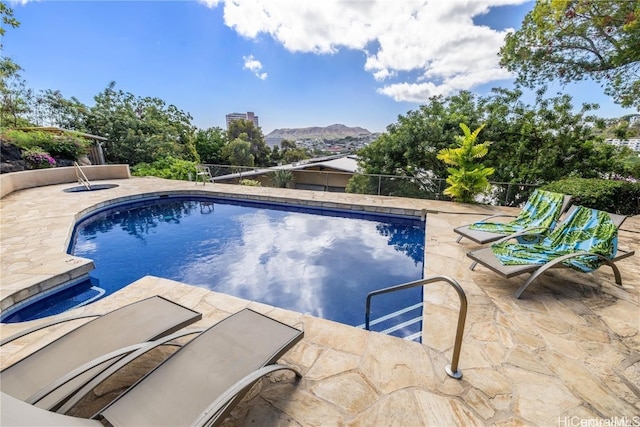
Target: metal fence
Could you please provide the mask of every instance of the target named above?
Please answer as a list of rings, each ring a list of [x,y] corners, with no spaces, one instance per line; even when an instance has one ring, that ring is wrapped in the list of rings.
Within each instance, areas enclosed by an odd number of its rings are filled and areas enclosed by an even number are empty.
[[[287,188],[336,192],[349,192],[365,194],[417,198],[435,200],[451,200],[448,196],[444,194],[447,184],[445,178],[425,176],[421,177],[415,177],[373,174],[365,174],[313,169],[285,169],[292,173],[292,180],[287,184]],[[262,168],[239,166],[207,164],[213,178],[217,181],[237,183],[245,179],[258,181],[261,186],[267,186],[275,187],[276,180],[272,178],[274,173],[283,168]],[[508,206],[518,206],[524,203],[537,185],[499,182],[492,182],[489,192],[478,196],[475,201],[486,204]]]

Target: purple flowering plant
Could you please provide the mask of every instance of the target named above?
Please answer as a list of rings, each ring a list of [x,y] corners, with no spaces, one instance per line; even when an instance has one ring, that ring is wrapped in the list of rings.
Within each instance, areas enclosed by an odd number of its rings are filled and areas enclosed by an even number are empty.
[[[23,158],[28,165],[34,169],[39,169],[55,167],[56,161],[50,154],[44,151],[38,147],[33,148],[28,150],[23,153]]]

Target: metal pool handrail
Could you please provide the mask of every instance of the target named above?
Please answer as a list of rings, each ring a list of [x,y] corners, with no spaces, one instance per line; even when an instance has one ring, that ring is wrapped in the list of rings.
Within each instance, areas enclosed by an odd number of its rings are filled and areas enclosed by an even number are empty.
[[[91,190],[91,185],[89,181],[84,173],[78,163],[74,161],[73,165],[75,170],[77,179],[79,184],[83,185],[88,189],[86,190]]]
[[[370,317],[370,305],[372,297],[378,295],[425,285],[431,283],[444,281],[451,285],[456,291],[460,300],[460,307],[451,365],[447,365],[445,369],[446,373],[452,378],[459,379],[462,377],[462,372],[458,369],[458,365],[467,311],[467,300],[465,292],[459,284],[453,279],[446,276],[433,276],[427,278],[374,291],[368,294],[366,300],[365,329],[369,331]]]

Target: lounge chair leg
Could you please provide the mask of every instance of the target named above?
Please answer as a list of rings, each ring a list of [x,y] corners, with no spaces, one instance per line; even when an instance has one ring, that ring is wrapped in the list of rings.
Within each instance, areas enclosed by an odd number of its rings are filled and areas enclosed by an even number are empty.
[[[611,267],[614,273],[615,279],[615,283],[620,286],[622,287],[622,281],[620,272],[617,266],[612,262],[608,263]]]
[[[552,267],[553,265],[558,263],[558,259],[556,261],[546,264],[532,273],[529,277],[518,289],[515,293],[515,298],[519,299],[525,289],[543,273],[548,269]]]
[[[534,278],[534,273],[526,280],[524,284],[519,287],[515,293],[516,300],[517,298],[518,300],[524,291],[531,283],[533,281],[532,278]]]

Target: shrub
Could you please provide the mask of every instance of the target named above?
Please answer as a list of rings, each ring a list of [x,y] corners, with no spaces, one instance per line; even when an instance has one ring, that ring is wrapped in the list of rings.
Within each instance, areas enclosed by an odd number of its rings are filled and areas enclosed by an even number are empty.
[[[487,155],[490,142],[478,143],[477,136],[486,125],[482,125],[472,132],[463,122],[459,124],[465,136],[456,136],[457,147],[441,149],[436,157],[449,165],[456,166],[447,168],[449,175],[445,181],[450,185],[444,190],[444,194],[450,196],[456,201],[467,203],[472,203],[477,195],[488,190],[490,185],[487,177],[495,173],[493,168],[485,167],[477,160]]]
[[[263,186],[262,185],[259,181],[255,180],[247,179],[243,179],[239,181],[240,186],[241,185],[259,187]]]
[[[377,194],[378,190],[378,180],[373,177],[359,174],[354,174],[349,180],[345,189],[346,193],[365,194]]]
[[[617,214],[628,215],[635,215],[640,213],[640,183],[613,180],[599,179],[568,178],[550,183],[542,187],[543,189],[560,193],[572,195],[572,203]]]
[[[26,163],[30,168],[35,169],[41,169],[55,167],[56,161],[51,155],[43,150],[39,147],[34,147],[24,151],[22,155]]]
[[[196,164],[195,162],[179,159],[170,156],[151,163],[140,163],[132,167],[132,174],[135,176],[154,176],[167,179],[182,180],[188,180],[194,176]]]
[[[4,135],[10,142],[24,150],[27,150],[37,148],[41,150],[46,148],[51,142],[54,136],[51,133],[39,131],[34,131],[28,132],[17,130],[9,130],[4,133]]]
[[[268,173],[268,175],[272,182],[274,187],[281,188],[286,188],[288,183],[293,179],[293,175],[291,171],[282,169],[279,169]]]
[[[55,157],[73,160],[77,160],[88,153],[89,142],[79,137],[72,135],[63,135],[54,137],[51,142],[43,147]]]
[[[46,152],[59,159],[77,160],[88,153],[90,142],[78,136],[73,133],[67,132],[61,135],[55,135],[49,132],[37,131],[30,131],[10,130],[3,134],[11,143],[25,150],[37,148]]]

